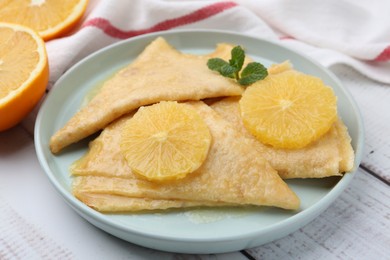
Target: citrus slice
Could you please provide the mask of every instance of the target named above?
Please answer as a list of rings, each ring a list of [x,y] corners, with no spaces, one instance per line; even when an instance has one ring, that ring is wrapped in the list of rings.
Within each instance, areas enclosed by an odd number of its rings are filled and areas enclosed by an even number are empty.
[[[174,180],[183,178],[200,167],[207,156],[211,141],[211,136],[208,127],[196,111],[192,108],[184,104],[180,104],[174,101],[164,101],[148,107],[141,107],[127,123],[122,131],[121,150],[130,167],[134,172],[143,176],[150,180],[155,181]]]
[[[19,24],[29,27],[37,31],[39,34],[45,41],[59,36],[69,31],[81,18],[85,11],[88,1],[89,0],[69,0],[65,1],[59,0],[19,0],[15,1],[0,1],[0,22],[5,22]]]
[[[293,70],[289,70],[284,72],[273,75],[269,75],[265,80],[259,81],[246,89],[240,101],[240,105],[241,115],[245,126],[260,142],[271,145],[277,148],[285,148],[290,149],[301,148],[316,140],[328,131],[336,119],[337,115],[337,99],[332,89],[324,84],[319,78],[303,74]]]
[[[12,24],[0,23],[0,117],[0,131],[5,130],[14,126],[18,123],[31,111],[41,98],[45,91],[48,82],[49,72],[47,57],[44,43],[37,33],[30,29],[23,26]]]

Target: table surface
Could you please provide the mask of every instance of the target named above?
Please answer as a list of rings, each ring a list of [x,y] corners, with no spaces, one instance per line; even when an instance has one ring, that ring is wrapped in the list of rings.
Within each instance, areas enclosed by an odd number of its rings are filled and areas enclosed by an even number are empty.
[[[390,86],[370,80],[348,67],[339,65],[331,68],[345,86],[350,91],[360,107],[366,128],[365,149],[362,162],[351,184],[331,206],[309,224],[286,237],[259,247],[232,253],[213,255],[189,255],[161,252],[141,247],[118,239],[94,227],[73,211],[58,194],[40,167],[34,150],[33,121],[37,111],[33,112],[21,125],[0,134],[0,259],[168,259],[332,259],[336,258],[347,259],[389,259],[390,251]]]

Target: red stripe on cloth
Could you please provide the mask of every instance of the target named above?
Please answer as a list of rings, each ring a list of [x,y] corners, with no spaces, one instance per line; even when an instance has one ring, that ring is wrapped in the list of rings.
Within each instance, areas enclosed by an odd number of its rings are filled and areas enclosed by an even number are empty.
[[[282,36],[278,38],[281,40],[295,40],[295,38],[291,36]]]
[[[94,18],[86,22],[82,28],[90,26],[96,27],[100,29],[110,36],[114,38],[124,39],[147,33],[148,33],[166,30],[203,20],[222,12],[233,7],[237,6],[237,4],[233,2],[217,2],[219,3],[212,4],[199,9],[189,14],[179,17],[163,21],[149,28],[140,30],[136,30],[124,31],[119,29],[111,24],[107,19],[101,18]]]
[[[374,61],[381,62],[390,61],[390,46],[389,46],[383,50],[374,60]]]

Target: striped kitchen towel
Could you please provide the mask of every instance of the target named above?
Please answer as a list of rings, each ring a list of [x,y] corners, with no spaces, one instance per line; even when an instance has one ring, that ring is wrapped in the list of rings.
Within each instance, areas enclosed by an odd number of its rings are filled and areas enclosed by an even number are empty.
[[[51,72],[50,87],[69,68],[81,59],[101,48],[113,43],[129,38],[152,32],[179,29],[214,29],[234,31],[257,37],[279,41],[282,44],[302,52],[328,67],[338,64],[345,64],[351,66],[371,79],[385,83],[390,83],[390,17],[387,12],[390,8],[390,1],[384,0],[362,0],[358,1],[336,0],[298,0],[294,1],[286,0],[239,0],[235,1],[171,0],[115,0],[107,1],[91,0],[83,20],[77,28],[67,36],[47,42],[47,47]]]

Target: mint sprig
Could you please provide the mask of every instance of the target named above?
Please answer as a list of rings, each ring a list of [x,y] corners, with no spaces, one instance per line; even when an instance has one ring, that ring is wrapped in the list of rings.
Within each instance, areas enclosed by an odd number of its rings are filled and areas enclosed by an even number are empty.
[[[257,81],[265,78],[268,74],[267,70],[261,63],[255,62],[250,63],[241,71],[244,63],[245,57],[245,53],[243,49],[239,46],[235,46],[231,51],[231,58],[228,62],[220,58],[212,58],[208,60],[207,64],[208,68],[214,71],[218,72],[223,76],[235,79],[238,83],[244,86],[247,86]]]

